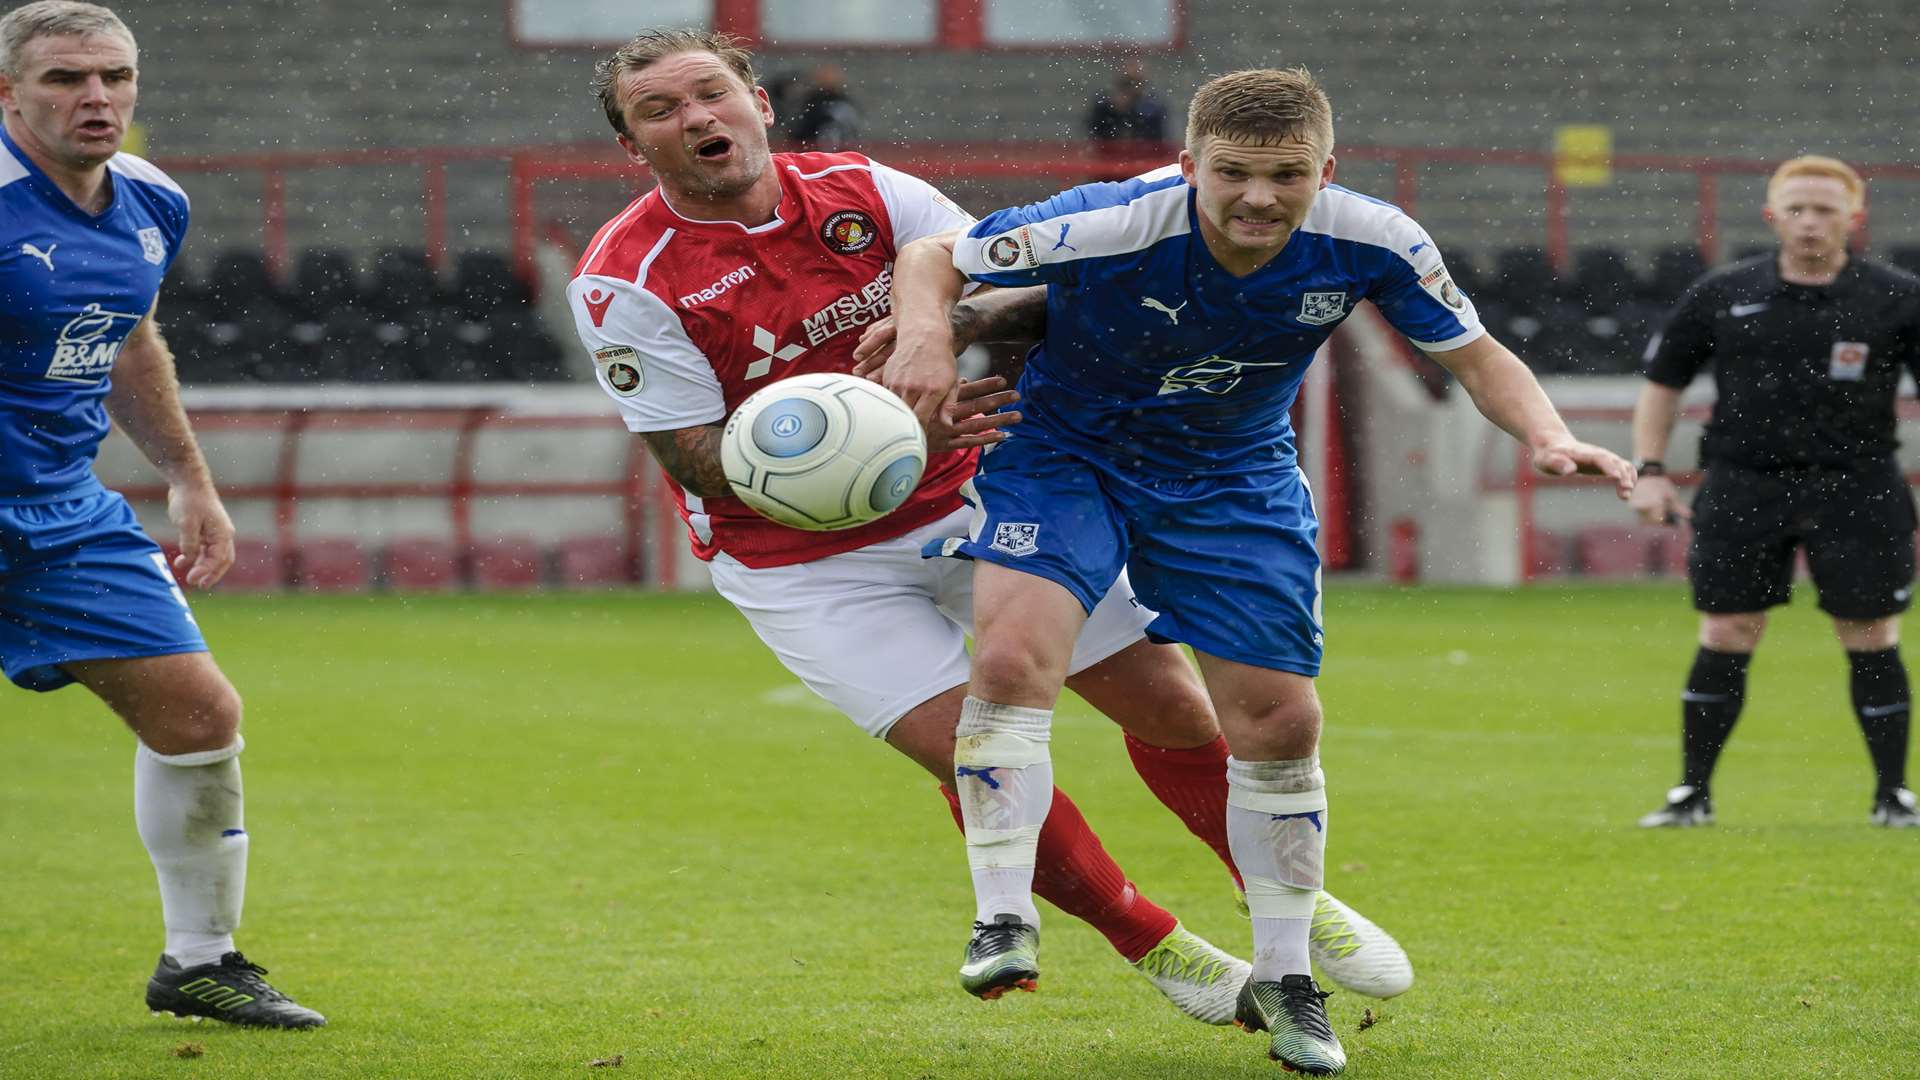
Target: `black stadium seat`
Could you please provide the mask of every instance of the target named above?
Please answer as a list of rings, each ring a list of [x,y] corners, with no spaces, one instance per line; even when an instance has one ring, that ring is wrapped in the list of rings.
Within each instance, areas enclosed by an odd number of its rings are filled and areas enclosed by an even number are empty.
[[[1667,247],[1655,253],[1652,265],[1652,272],[1646,283],[1646,299],[1661,306],[1670,306],[1678,301],[1687,288],[1706,271],[1706,266],[1699,249],[1692,245]]]
[[[377,318],[406,318],[428,307],[440,306],[447,301],[423,250],[407,248],[386,248],[377,253],[363,296],[365,305]]]
[[[1608,246],[1581,249],[1574,257],[1573,295],[1594,313],[1614,312],[1641,293],[1642,283],[1623,252]]]
[[[289,307],[298,317],[322,320],[339,307],[357,305],[359,300],[359,288],[356,272],[349,256],[342,249],[316,248],[304,251],[298,259],[288,293]]]
[[[474,250],[460,253],[455,262],[453,291],[456,303],[464,316],[482,320],[503,305],[526,306],[532,302],[531,291],[514,271],[506,256],[494,251]]]
[[[255,300],[266,300],[278,304],[281,295],[267,268],[264,254],[253,250],[226,250],[217,255],[204,283],[203,290],[206,299],[219,310],[233,311]]]

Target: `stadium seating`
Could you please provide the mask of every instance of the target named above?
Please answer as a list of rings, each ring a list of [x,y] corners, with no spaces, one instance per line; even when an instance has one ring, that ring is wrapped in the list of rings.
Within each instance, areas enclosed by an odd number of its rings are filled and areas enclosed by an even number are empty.
[[[373,254],[363,279],[346,249],[316,246],[296,255],[288,282],[276,283],[259,251],[230,249],[216,255],[200,283],[182,266],[169,279],[163,322],[185,383],[329,381],[390,382],[546,381],[567,378],[564,347],[546,332],[535,315],[531,290],[504,253],[488,250],[459,251],[443,279],[420,248],[390,247]],[[1542,248],[1525,246],[1492,251],[1484,264],[1469,251],[1449,251],[1448,267],[1456,282],[1475,302],[1484,323],[1542,374],[1628,374],[1638,370],[1640,352],[1666,310],[1706,268],[1697,246],[1677,244],[1655,252],[1643,276],[1630,252],[1606,245],[1573,251],[1568,272],[1559,274]],[[1886,257],[1910,268],[1920,267],[1920,245],[1893,248]],[[1749,246],[1742,256],[1771,249]]]
[[[1698,248],[1691,245],[1673,245],[1655,252],[1652,262],[1652,271],[1646,282],[1645,299],[1664,308],[1673,305],[1689,286],[1706,271],[1706,264]]]
[[[391,540],[385,548],[381,578],[387,588],[397,591],[426,592],[450,591],[460,587],[463,577],[459,553],[452,542],[434,537],[410,537]]]
[[[323,538],[303,541],[295,548],[293,561],[295,582],[303,590],[315,592],[364,592],[371,584],[369,561],[360,543],[350,538]]]
[[[1683,577],[1687,575],[1687,553],[1691,537],[1690,528],[1681,527],[1663,529],[1656,541],[1655,565],[1658,572],[1668,575]]]
[[[1589,525],[1579,528],[1574,537],[1576,567],[1583,577],[1605,579],[1628,579],[1646,577],[1654,566],[1655,546],[1659,536],[1655,530],[1645,527],[1605,525]]]
[[[555,577],[559,587],[589,589],[625,585],[634,580],[625,544],[617,536],[589,535],[564,538],[554,548]]]
[[[478,589],[497,590],[533,589],[545,584],[540,547],[531,537],[516,535],[501,535],[474,540],[467,552],[472,585]]]
[[[218,587],[225,591],[268,591],[280,589],[286,583],[286,563],[279,545],[270,540],[242,537],[235,540],[235,562]]]
[[[1563,533],[1536,529],[1532,535],[1533,557],[1527,571],[1530,578],[1550,577],[1566,574],[1571,564],[1568,539]]]
[[[465,251],[456,258],[450,285],[443,283],[421,249],[393,247],[376,252],[363,282],[347,250],[322,247],[300,252],[284,288],[269,272],[263,254],[252,250],[225,250],[215,257],[203,282],[196,284],[184,266],[173,273],[166,294],[164,324],[184,383],[351,381],[355,382],[516,380],[545,381],[566,377],[562,348],[538,325],[531,291],[502,253]]]

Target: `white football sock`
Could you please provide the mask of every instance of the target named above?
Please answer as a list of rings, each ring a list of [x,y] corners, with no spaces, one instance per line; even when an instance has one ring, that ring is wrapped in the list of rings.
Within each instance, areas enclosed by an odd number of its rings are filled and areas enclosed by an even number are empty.
[[[1253,977],[1256,981],[1276,981],[1286,974],[1309,974],[1308,935],[1318,892],[1323,888],[1327,815],[1325,782],[1316,756],[1303,759],[1252,763],[1229,756],[1227,770],[1229,784],[1227,822],[1230,850],[1244,880],[1254,936]]]
[[[1012,912],[1036,928],[1040,920],[1031,892],[1039,833],[1052,804],[1053,782],[1048,743],[1052,711],[991,703],[967,696],[956,731],[955,784],[963,814],[970,867],[976,894],[976,921],[991,922],[995,915]]]
[[[134,772],[134,801],[137,829],[156,870],[166,930],[165,953],[184,968],[214,962],[234,948],[232,934],[239,924],[244,897],[248,840],[243,824],[241,775],[237,757],[244,744],[237,735],[234,744],[221,750],[163,756],[142,745],[137,749]]]

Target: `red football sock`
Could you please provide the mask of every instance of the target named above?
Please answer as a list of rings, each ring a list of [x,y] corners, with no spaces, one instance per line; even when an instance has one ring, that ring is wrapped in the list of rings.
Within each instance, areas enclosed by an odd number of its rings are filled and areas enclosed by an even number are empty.
[[[1211,743],[1187,749],[1153,747],[1125,733],[1125,743],[1137,773],[1156,797],[1179,817],[1186,827],[1213,850],[1226,866],[1238,886],[1242,879],[1231,858],[1226,825],[1227,794],[1226,765],[1228,751],[1224,738],[1219,736]]]
[[[1055,787],[1050,810],[1039,836],[1033,892],[1064,912],[1085,921],[1099,931],[1129,963],[1138,962],[1174,929],[1177,919],[1140,893],[1115,863],[1067,795]],[[944,784],[940,788],[955,821],[965,832],[962,814],[956,793]]]

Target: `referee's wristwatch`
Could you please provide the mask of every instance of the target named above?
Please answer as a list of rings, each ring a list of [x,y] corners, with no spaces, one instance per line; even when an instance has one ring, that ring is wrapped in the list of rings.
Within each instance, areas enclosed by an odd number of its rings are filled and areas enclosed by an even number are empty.
[[[1663,461],[1656,459],[1647,459],[1635,463],[1636,472],[1640,477],[1655,476],[1667,476],[1667,470]]]

